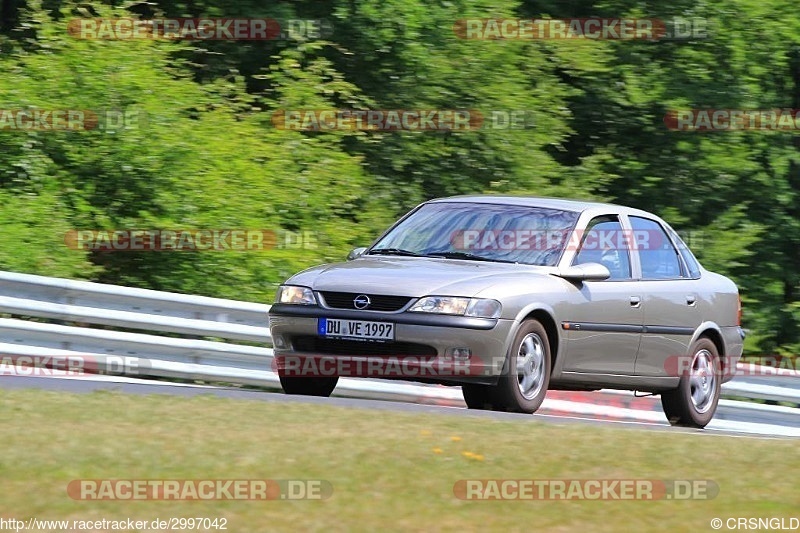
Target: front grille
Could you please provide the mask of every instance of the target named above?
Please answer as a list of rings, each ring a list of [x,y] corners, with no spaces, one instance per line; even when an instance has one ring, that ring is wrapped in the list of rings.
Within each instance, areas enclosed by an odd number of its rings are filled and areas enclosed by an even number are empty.
[[[360,310],[379,311],[396,311],[403,308],[411,299],[411,297],[387,295],[376,295],[366,294],[370,300],[370,305]],[[337,292],[321,291],[321,294],[327,306],[331,308],[344,309],[357,309],[353,303],[355,298],[366,293],[357,293]]]
[[[358,341],[341,339],[334,339],[312,336],[296,336],[291,340],[294,351],[321,354],[356,356],[375,356],[382,357],[393,356],[398,357],[409,356],[434,358],[437,354],[436,348],[423,344],[404,342],[386,342],[388,343]]]

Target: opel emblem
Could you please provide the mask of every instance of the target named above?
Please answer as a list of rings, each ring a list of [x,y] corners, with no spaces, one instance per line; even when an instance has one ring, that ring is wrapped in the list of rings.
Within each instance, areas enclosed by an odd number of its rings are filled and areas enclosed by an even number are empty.
[[[366,295],[361,294],[357,296],[353,301],[354,307],[359,310],[367,308],[371,304],[370,298]]]

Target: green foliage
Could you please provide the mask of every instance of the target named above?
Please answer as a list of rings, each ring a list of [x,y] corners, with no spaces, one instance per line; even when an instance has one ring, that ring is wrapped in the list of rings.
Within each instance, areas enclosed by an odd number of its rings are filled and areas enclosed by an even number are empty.
[[[120,110],[130,113],[127,127],[74,132],[0,132],[0,269],[261,301],[270,300],[276,284],[295,271],[322,261],[340,260],[351,247],[367,244],[401,213],[430,197],[477,192],[564,196],[607,200],[655,211],[681,229],[703,237],[692,245],[704,265],[734,278],[744,297],[748,352],[799,352],[800,346],[800,147],[796,134],[764,131],[705,133],[668,131],[663,120],[667,110],[686,108],[800,108],[800,22],[792,1],[724,0],[719,2],[679,0],[658,6],[638,0],[431,2],[420,0],[300,1],[276,3],[224,0],[138,4],[123,8],[109,4],[10,2],[0,18],[0,109],[85,109],[101,112]],[[333,26],[332,34],[266,41],[79,40],[67,35],[67,22],[76,17],[127,17],[131,16],[321,18]],[[452,29],[458,19],[489,17],[592,17],[700,17],[706,22],[709,36],[680,42],[463,40]],[[315,233],[316,248],[278,248],[256,252],[96,253],[68,249],[63,240],[68,230],[117,228],[236,228]],[[525,110],[532,121],[523,129],[486,129],[464,132],[300,132],[277,129],[270,119],[276,110],[331,109],[471,109],[491,119],[492,113]]]

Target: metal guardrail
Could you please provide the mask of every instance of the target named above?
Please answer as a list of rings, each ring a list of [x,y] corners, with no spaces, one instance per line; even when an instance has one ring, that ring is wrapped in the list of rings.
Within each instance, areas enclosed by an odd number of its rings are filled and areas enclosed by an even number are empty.
[[[39,356],[90,357],[101,363],[107,358],[128,357],[146,361],[146,365],[138,367],[138,375],[276,387],[278,377],[271,369],[273,355],[267,317],[269,305],[79,281],[0,271],[0,314],[4,314],[145,331],[150,333],[134,333],[31,321],[14,318],[0,318],[0,354]],[[793,403],[800,407],[800,378],[789,376],[739,377],[723,386],[723,396]],[[457,390],[391,381],[362,379],[341,379],[336,391],[369,397],[429,399],[461,396]],[[154,332],[260,343],[255,346],[216,341],[155,335]]]
[[[268,305],[88,282],[0,271],[0,313],[19,315],[125,328],[203,336],[219,337],[228,339],[271,343],[267,320]]]

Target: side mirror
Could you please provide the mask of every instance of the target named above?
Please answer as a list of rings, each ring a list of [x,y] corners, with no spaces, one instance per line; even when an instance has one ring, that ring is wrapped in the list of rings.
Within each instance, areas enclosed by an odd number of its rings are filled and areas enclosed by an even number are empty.
[[[556,275],[565,279],[573,281],[599,281],[607,279],[611,276],[609,269],[605,266],[599,263],[590,262],[582,264],[570,266],[559,271]]]
[[[361,256],[367,249],[366,247],[358,247],[353,249],[348,253],[346,260],[347,259],[349,261],[353,260]]]

